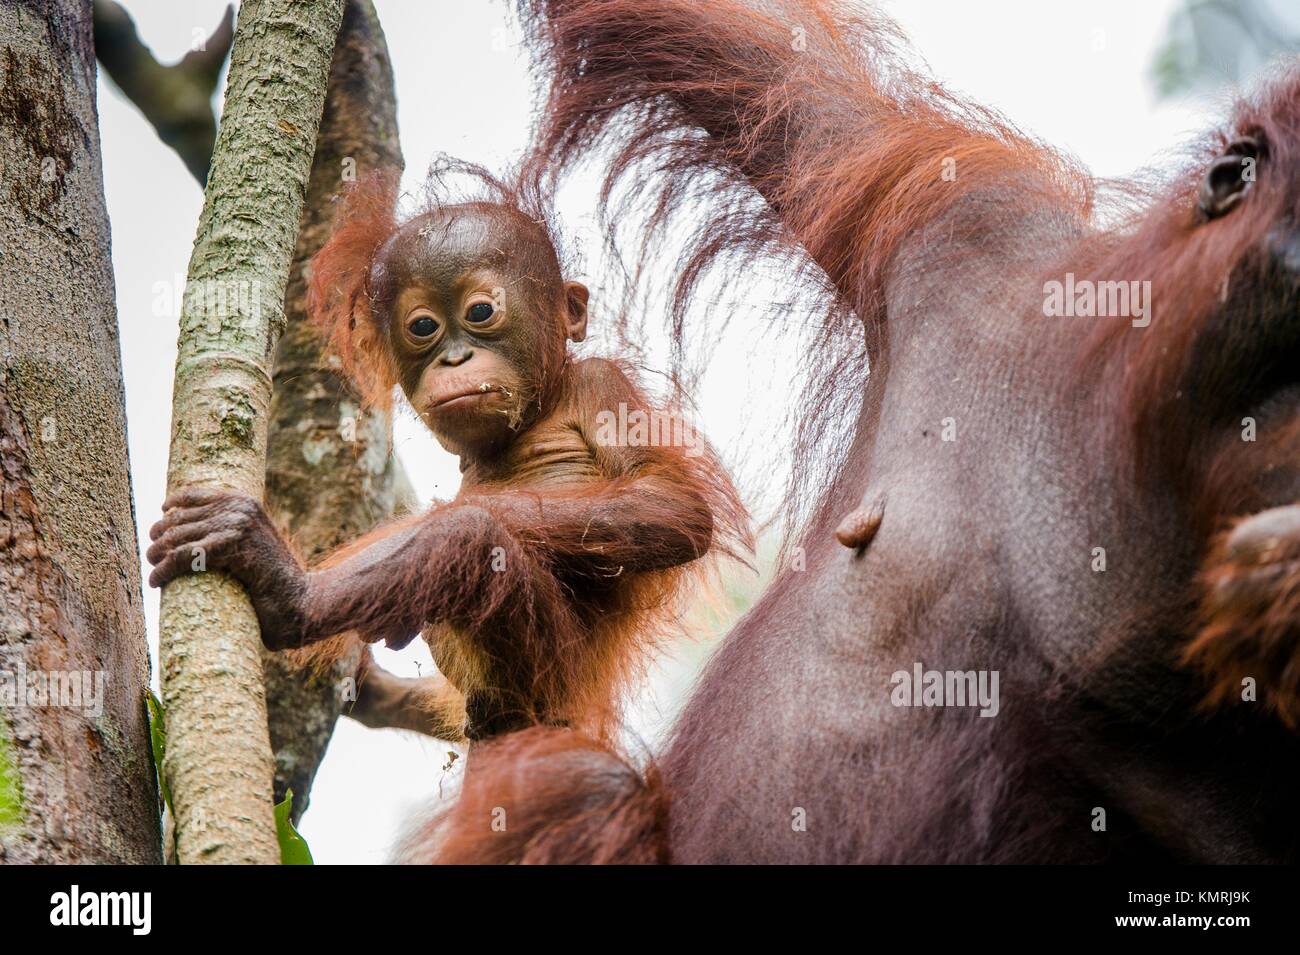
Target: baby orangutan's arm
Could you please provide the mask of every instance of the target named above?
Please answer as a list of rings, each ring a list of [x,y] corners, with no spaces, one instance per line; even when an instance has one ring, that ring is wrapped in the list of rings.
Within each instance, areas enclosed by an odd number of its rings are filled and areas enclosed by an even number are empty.
[[[457,743],[465,741],[465,700],[461,693],[441,674],[428,677],[408,678],[395,675],[374,664],[367,656],[358,677],[357,700],[345,714],[371,729],[391,728],[409,730],[439,739]]]

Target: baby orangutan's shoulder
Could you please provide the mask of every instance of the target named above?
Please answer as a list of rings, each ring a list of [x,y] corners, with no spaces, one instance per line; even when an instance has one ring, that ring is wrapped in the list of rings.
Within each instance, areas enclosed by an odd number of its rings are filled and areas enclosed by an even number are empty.
[[[575,402],[584,406],[605,408],[616,404],[620,401],[638,404],[642,403],[641,390],[637,383],[635,374],[630,365],[615,359],[593,357],[575,361],[571,367],[572,396]]]

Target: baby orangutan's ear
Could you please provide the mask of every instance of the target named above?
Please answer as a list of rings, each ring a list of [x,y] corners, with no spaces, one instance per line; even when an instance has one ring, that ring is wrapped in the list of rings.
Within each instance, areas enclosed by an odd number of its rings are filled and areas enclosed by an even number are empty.
[[[588,290],[583,284],[573,281],[564,282],[565,300],[565,323],[567,338],[575,342],[581,342],[586,338],[587,320],[587,304],[589,296]]]

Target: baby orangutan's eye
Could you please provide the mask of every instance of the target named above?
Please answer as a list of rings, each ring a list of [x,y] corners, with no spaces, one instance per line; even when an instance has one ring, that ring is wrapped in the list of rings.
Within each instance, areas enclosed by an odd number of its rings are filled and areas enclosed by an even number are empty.
[[[438,329],[438,325],[435,319],[427,315],[422,315],[410,321],[408,328],[413,336],[419,338],[426,338],[431,336],[436,333]]]
[[[474,324],[481,324],[486,322],[492,318],[495,312],[494,306],[491,303],[481,302],[472,305],[467,309],[466,318],[467,321]]]

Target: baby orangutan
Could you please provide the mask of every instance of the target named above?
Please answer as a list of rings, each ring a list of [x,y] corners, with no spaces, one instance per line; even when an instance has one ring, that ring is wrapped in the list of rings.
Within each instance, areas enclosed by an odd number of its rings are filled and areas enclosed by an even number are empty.
[[[332,237],[313,262],[311,310],[331,334],[333,348],[367,400],[385,404],[397,384],[441,445],[459,457],[463,483],[455,500],[369,534],[307,571],[280,537],[259,501],[214,488],[189,487],[169,498],[151,536],[152,587],[190,572],[196,548],[203,548],[208,568],[230,573],[247,589],[269,649],[301,648],[346,631],[400,649],[422,631],[443,679],[403,680],[372,667],[364,674],[357,715],[365,723],[418,729],[451,739],[478,739],[532,724],[570,725],[602,737],[612,730],[619,691],[670,619],[686,566],[714,550],[735,553],[749,544],[746,515],[727,476],[704,445],[609,440],[597,418],[654,411],[619,362],[570,357],[566,341],[583,341],[587,324],[587,289],[564,278],[542,205],[524,211],[521,193],[474,170],[497,194],[492,200],[439,205],[398,224],[392,180],[378,178],[353,190]]]

